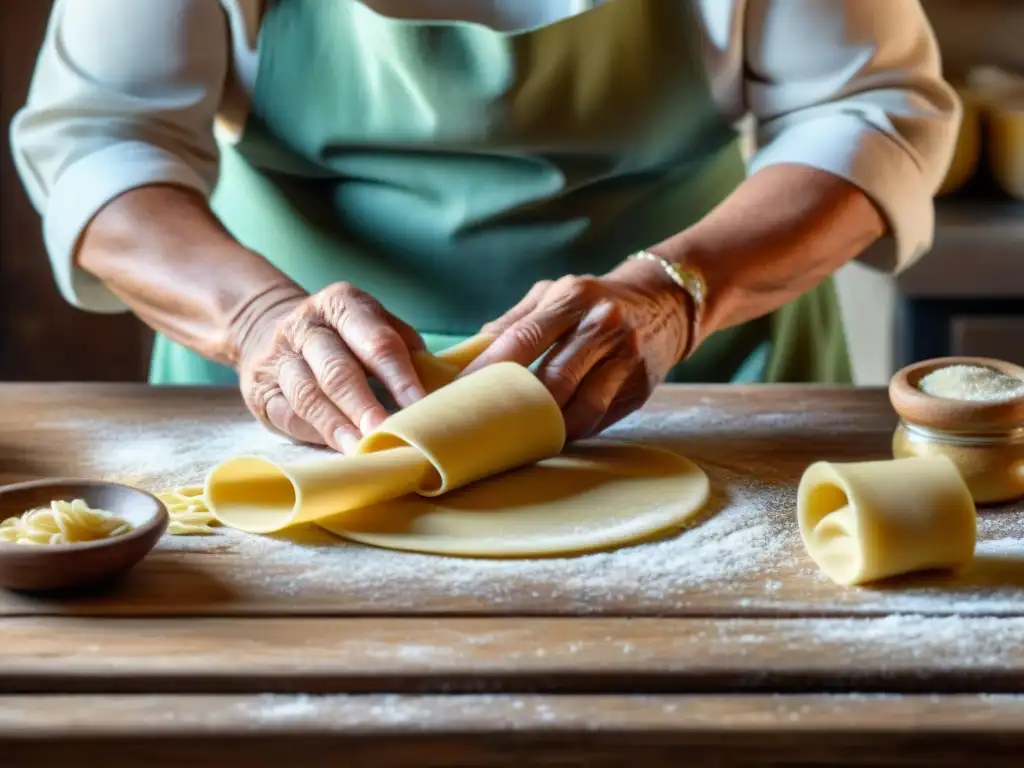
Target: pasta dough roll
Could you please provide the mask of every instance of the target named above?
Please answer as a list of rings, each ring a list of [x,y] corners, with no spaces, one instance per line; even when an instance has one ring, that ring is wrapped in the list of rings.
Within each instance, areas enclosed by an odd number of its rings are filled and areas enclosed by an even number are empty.
[[[975,550],[977,521],[974,502],[954,463],[942,455],[897,460],[842,464],[819,462],[806,469],[798,489],[798,518],[801,535],[809,555],[829,578],[842,585],[855,585],[918,571],[957,568],[970,562]]]
[[[560,454],[565,440],[565,424],[558,405],[532,371],[513,363],[498,363],[452,383],[394,415],[362,441],[355,456],[332,455],[299,464],[279,465],[261,457],[243,456],[226,461],[211,471],[204,486],[207,505],[221,523],[251,532],[269,533],[297,524],[311,522],[413,493],[434,497],[486,477]]]
[[[434,471],[423,477],[417,492],[425,496],[437,496],[488,476],[554,456],[561,452],[565,441],[565,426],[561,410],[544,385],[527,369],[514,363],[499,363],[483,369],[464,379],[457,380],[438,392],[395,414],[361,442],[358,454],[371,454],[407,446],[417,448],[430,462]]]

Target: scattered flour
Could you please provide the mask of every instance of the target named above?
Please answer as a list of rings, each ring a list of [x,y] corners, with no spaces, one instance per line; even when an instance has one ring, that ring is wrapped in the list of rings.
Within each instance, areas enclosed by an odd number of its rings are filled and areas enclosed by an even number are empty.
[[[210,555],[204,576],[221,595],[244,594],[247,604],[278,605],[300,596],[309,610],[402,612],[476,612],[496,606],[525,613],[615,611],[660,613],[727,604],[751,612],[820,611],[825,604],[831,612],[1015,613],[1024,602],[1024,505],[984,511],[979,522],[979,565],[959,580],[938,576],[896,588],[837,589],[828,581],[805,555],[795,520],[795,488],[790,484],[769,484],[744,473],[744,453],[725,454],[721,441],[742,438],[743,450],[760,452],[782,432],[841,450],[856,434],[858,414],[836,414],[833,433],[822,438],[819,420],[797,401],[753,420],[731,419],[696,397],[692,407],[672,413],[640,413],[610,434],[669,447],[695,458],[710,475],[713,491],[704,519],[688,530],[657,542],[583,557],[540,560],[470,560],[388,551],[346,543],[313,526],[283,536],[255,536],[224,528],[207,538],[165,537],[156,555],[189,576],[194,555]],[[78,471],[89,476],[125,482],[152,490],[200,483],[212,465],[242,452],[264,455],[283,462],[314,456],[319,450],[285,441],[239,413],[214,431],[203,423],[171,418],[128,423],[97,414],[87,420],[43,422],[36,428],[62,436],[77,435],[82,445]],[[701,459],[701,444],[717,444],[714,462]],[[174,602],[174,589],[159,588],[159,603]],[[419,587],[429,582],[429,596]]]
[[[395,726],[428,728],[432,726],[448,727],[455,718],[464,724],[477,722],[493,729],[496,712],[507,711],[510,716],[503,725],[507,728],[548,724],[561,720],[577,719],[572,706],[564,707],[543,696],[487,694],[447,696],[441,698],[391,694],[362,696],[344,695],[297,695],[269,694],[234,702],[230,709],[232,715],[249,721],[252,727],[265,727],[297,720],[314,721],[327,726],[343,727],[357,725],[385,729]]]
[[[506,709],[530,716],[536,722],[553,722],[557,715],[543,697],[533,696],[518,697],[492,694],[482,694],[436,697],[392,694],[362,695],[329,694],[325,695],[291,694],[266,694],[250,699],[236,700],[229,709],[232,716],[249,721],[251,727],[260,728],[277,724],[287,725],[296,721],[316,722],[323,727],[350,727],[354,725],[385,729],[396,726],[428,728],[433,725],[446,726],[455,718],[464,721],[478,721],[493,726],[492,708]]]
[[[265,733],[278,729],[294,738],[310,730],[320,733],[357,728],[361,733],[398,731],[451,732],[452,728],[492,732],[571,727],[607,732],[648,724],[659,714],[665,725],[707,727],[727,721],[763,729],[767,717],[796,721],[807,719],[829,726],[853,716],[900,719],[906,712],[906,696],[888,693],[800,695],[782,694],[754,699],[747,703],[730,695],[701,696],[699,703],[672,695],[636,695],[620,699],[610,708],[605,697],[482,694],[446,696],[416,695],[318,695],[272,694],[245,698],[221,695],[188,697],[188,707],[167,710],[165,696],[136,696],[107,699],[102,710],[107,723],[133,722],[148,730],[157,730],[172,738],[202,730],[219,738],[240,728]],[[0,700],[0,727],[5,735],[32,736],[54,732],[49,701],[32,702],[32,697],[8,697],[8,701]],[[970,697],[971,706],[964,714],[982,722],[989,713],[1002,718],[1024,714],[1024,698],[1010,694],[984,694]],[[96,714],[86,707],[67,711],[60,724],[66,729],[96,729]],[[948,697],[936,695],[915,696],[916,703],[948,704]]]
[[[572,725],[604,731],[626,727],[633,717],[640,716],[647,720],[655,713],[661,713],[666,723],[703,721],[718,722],[748,717],[752,724],[764,725],[766,701],[759,698],[748,712],[741,712],[736,698],[728,695],[702,696],[699,707],[670,695],[632,695],[612,709],[604,705],[603,697],[556,697],[539,695],[487,694],[444,696],[384,694],[364,696],[342,695],[267,695],[245,700],[234,700],[227,708],[230,721],[243,720],[253,729],[294,726],[296,719],[319,729],[352,728],[387,731],[394,728],[427,730],[459,728],[512,730]],[[826,714],[833,723],[836,716],[850,717],[852,707],[861,712],[894,704],[893,715],[898,717],[907,696],[891,693],[838,693],[825,696],[781,694],[767,697],[767,701],[774,704],[774,716],[794,721]],[[1024,714],[1024,699],[1007,694],[984,694],[971,700],[1004,712],[1010,707]],[[914,697],[938,706],[949,698],[934,694]],[[224,721],[217,715],[211,718],[216,724]],[[199,714],[210,717],[205,706]],[[0,704],[0,724],[5,714]]]
[[[238,709],[264,720],[281,721],[309,718],[318,714],[322,710],[318,705],[321,701],[316,697],[303,694],[294,696],[277,696],[271,695],[261,696],[254,705],[244,704]]]
[[[741,620],[715,621],[714,630],[722,641],[750,646],[770,645],[774,653],[786,646],[795,653],[806,655],[809,649],[835,650],[838,656],[848,655],[852,647],[858,649],[858,655],[882,657],[894,666],[908,662],[916,666],[941,667],[946,670],[964,666],[1001,666],[1019,654],[1024,636],[1024,617],[935,616],[898,614],[877,618],[817,619],[780,620],[756,625],[757,633],[750,632],[751,623]],[[706,640],[698,634],[694,640]]]
[[[804,570],[813,574],[813,565],[800,559],[799,532],[790,524],[792,501],[789,491],[748,484],[726,472],[712,470],[713,483],[726,489],[712,503],[721,511],[683,534],[651,544],[575,558],[512,561],[455,559],[383,550],[349,544],[315,528],[305,528],[289,536],[257,537],[229,529],[203,539],[167,538],[160,545],[165,553],[215,551],[254,565],[244,569],[231,569],[234,577],[247,580],[250,587],[284,596],[303,595],[304,599],[334,595],[385,610],[422,607],[423,582],[431,583],[440,601],[460,597],[471,598],[472,605],[543,605],[557,599],[576,609],[644,598],[659,602],[694,591],[749,591],[749,579]]]

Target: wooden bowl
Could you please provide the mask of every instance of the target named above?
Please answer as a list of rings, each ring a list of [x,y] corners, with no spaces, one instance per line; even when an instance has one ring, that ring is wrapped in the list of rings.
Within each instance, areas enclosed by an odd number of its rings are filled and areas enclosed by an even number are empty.
[[[19,515],[33,508],[48,506],[52,501],[82,499],[92,508],[107,511],[131,523],[134,530],[112,538],[75,544],[25,545],[0,542],[0,587],[24,591],[74,590],[98,585],[128,571],[150,552],[167,529],[169,518],[166,507],[154,495],[126,486],[112,483],[65,479],[54,479],[20,483],[0,488],[0,520]]]
[[[987,367],[1024,380],[1024,367],[996,359],[965,357],[950,357],[928,360],[910,365],[898,372],[890,381],[889,394],[893,407],[903,420],[911,424],[936,430],[966,433],[978,433],[1010,431],[1024,426],[1024,397],[996,402],[963,401],[941,398],[926,394],[918,389],[920,380],[935,370],[956,365]]]

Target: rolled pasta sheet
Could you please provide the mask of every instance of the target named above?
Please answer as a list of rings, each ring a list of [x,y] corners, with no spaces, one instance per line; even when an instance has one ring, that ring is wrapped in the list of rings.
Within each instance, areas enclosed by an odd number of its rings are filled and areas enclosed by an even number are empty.
[[[808,467],[798,489],[798,518],[801,535],[808,554],[829,578],[840,585],[856,585],[920,571],[957,569],[971,562],[975,551],[977,524],[975,504],[954,463],[943,455],[895,460],[845,464],[820,462]]]
[[[239,456],[223,462],[211,471],[204,486],[208,507],[222,524],[253,533],[272,533],[297,524],[312,522],[412,494],[430,497],[445,494],[485,478],[558,455],[565,443],[565,424],[559,407],[543,384],[526,368],[513,363],[498,363],[457,380],[393,415],[361,441],[355,456],[331,455],[300,463],[280,465],[258,456]]]
[[[132,530],[132,524],[106,511],[90,508],[83,499],[70,500],[54,500],[49,506],[29,510],[19,516],[9,518],[0,523],[0,542],[28,545],[49,545],[83,543],[121,535]]]

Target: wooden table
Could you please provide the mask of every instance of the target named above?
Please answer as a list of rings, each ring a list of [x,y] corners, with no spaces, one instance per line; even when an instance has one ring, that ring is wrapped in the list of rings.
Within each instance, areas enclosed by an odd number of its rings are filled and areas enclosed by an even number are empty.
[[[714,494],[702,523],[679,536],[628,550],[576,559],[517,562],[449,560],[342,544],[312,528],[289,539],[249,537],[229,530],[213,538],[170,538],[114,590],[88,596],[41,599],[0,592],[0,765],[92,765],[107,757],[118,765],[176,766],[281,765],[816,765],[1019,765],[1024,748],[1024,504],[982,511],[977,563],[958,577],[934,575],[866,589],[839,589],[823,578],[803,553],[794,518],[795,485],[803,469],[816,459],[855,460],[886,457],[895,420],[882,391],[777,387],[662,388],[644,411],[616,429],[615,436],[674,448],[697,460],[711,476]],[[156,389],[132,386],[0,385],[0,483],[58,474],[125,480],[152,489],[199,480],[212,462],[235,453],[266,449],[284,457],[303,450],[277,441],[250,421],[233,391]]]

